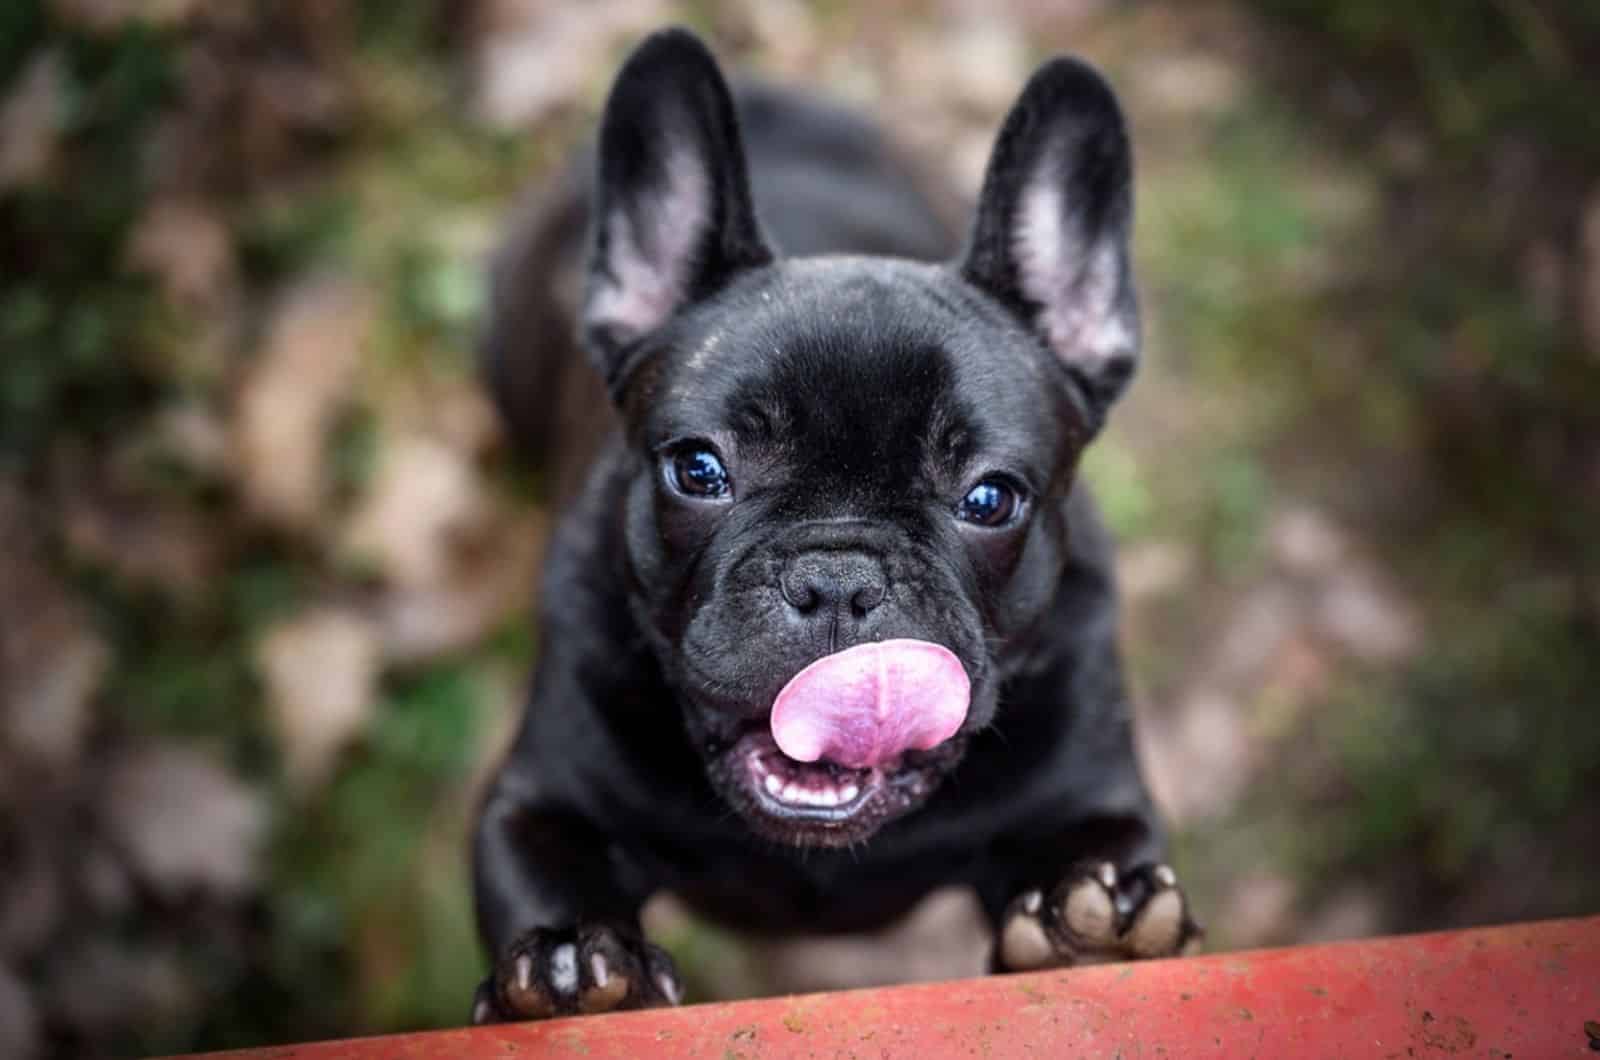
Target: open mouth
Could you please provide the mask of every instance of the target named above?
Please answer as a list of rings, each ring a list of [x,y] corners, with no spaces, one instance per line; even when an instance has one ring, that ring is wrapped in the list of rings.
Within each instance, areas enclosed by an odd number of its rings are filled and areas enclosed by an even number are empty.
[[[959,757],[964,741],[955,737],[970,704],[970,684],[963,665],[949,649],[931,642],[900,639],[860,644],[810,662],[778,692],[769,715],[740,732],[719,756],[712,776],[759,833],[804,845],[845,845],[864,838],[883,824],[921,804]]]
[[[810,817],[819,820],[843,820],[860,808],[884,782],[883,767],[853,769],[825,762],[803,763],[786,757],[767,733],[753,733],[741,741],[742,763],[748,774],[750,783],[766,811],[776,815]]]
[[[733,800],[757,831],[784,842],[815,846],[844,846],[863,840],[881,826],[922,804],[937,786],[940,778],[962,754],[964,740],[957,737],[929,751],[912,751],[869,767],[852,768],[825,761],[806,763],[788,757],[779,748],[768,731],[764,728],[745,731],[722,757],[721,775],[738,794]]]

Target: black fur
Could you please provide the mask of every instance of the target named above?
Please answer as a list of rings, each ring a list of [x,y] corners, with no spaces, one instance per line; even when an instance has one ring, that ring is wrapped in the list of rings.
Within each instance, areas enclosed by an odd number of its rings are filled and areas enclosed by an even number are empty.
[[[564,490],[540,605],[540,657],[522,729],[484,804],[475,847],[479,926],[501,969],[483,996],[502,1019],[545,1012],[508,1001],[505,959],[528,935],[603,923],[634,939],[644,898],[668,888],[719,920],[755,933],[877,928],[941,884],[970,883],[995,919],[1023,889],[1050,886],[1085,857],[1138,866],[1160,859],[1164,841],[1135,761],[1120,665],[1108,539],[1075,475],[1078,456],[1131,371],[1132,357],[1085,358],[1039,322],[1053,308],[1095,325],[1109,311],[1136,325],[1127,262],[1131,170],[1121,116],[1106,84],[1083,64],[1058,59],[1035,76],[1000,134],[967,253],[955,260],[947,207],[861,119],[757,85],[729,94],[708,51],[684,30],[650,37],[621,71],[602,125],[593,198],[573,180],[541,201],[500,259],[485,350],[489,377],[516,440],[557,461]],[[802,666],[833,649],[896,636],[939,642],[957,654],[972,678],[973,704],[957,738],[929,752],[912,752],[859,811],[837,820],[791,819],[764,806],[732,750],[761,735],[775,692]],[[1080,275],[1023,276],[1052,254],[1019,254],[1017,228],[1027,194],[1062,195],[1061,230],[1030,235],[1105,253],[1116,286],[1085,295]],[[882,604],[824,622],[795,613],[782,580],[799,563],[821,579],[868,578]],[[732,475],[733,497],[708,501],[675,492],[662,462],[686,444],[714,446]],[[954,508],[978,478],[999,474],[1023,487],[1026,510],[1014,525],[992,530],[956,520]],[[621,416],[608,413],[594,374],[574,375],[572,269],[586,260],[584,336]],[[683,231],[651,228],[662,216],[692,219]]]

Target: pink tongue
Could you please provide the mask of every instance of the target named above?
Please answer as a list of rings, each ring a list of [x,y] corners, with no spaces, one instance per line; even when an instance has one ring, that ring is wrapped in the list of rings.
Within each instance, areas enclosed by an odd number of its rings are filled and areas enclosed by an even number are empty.
[[[772,707],[771,730],[779,749],[789,758],[802,762],[826,761],[850,768],[867,768],[893,758],[908,749],[930,749],[954,735],[968,713],[971,682],[955,654],[938,644],[910,639],[865,643],[817,660],[796,674],[778,694]]]

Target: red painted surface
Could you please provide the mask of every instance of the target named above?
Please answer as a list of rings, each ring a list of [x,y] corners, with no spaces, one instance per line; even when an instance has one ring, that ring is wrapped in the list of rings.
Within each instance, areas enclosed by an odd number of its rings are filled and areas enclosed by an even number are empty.
[[[1485,929],[898,987],[256,1050],[225,1055],[256,1060],[377,1060],[381,1058],[460,1060],[515,1057],[735,1058],[740,1057],[1073,1057],[1436,1057],[1594,1058],[1584,1023],[1600,1020],[1600,917]]]

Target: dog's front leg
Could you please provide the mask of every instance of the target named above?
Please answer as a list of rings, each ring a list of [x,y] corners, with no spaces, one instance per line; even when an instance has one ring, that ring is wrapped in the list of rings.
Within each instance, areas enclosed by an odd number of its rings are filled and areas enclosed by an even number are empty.
[[[576,814],[542,804],[512,766],[503,774],[489,795],[480,818],[474,849],[476,892],[480,929],[495,965],[477,992],[471,1017],[475,1023],[536,1019],[678,1003],[682,991],[669,955],[644,939],[638,920],[639,898],[626,895],[616,882],[605,836]]]

